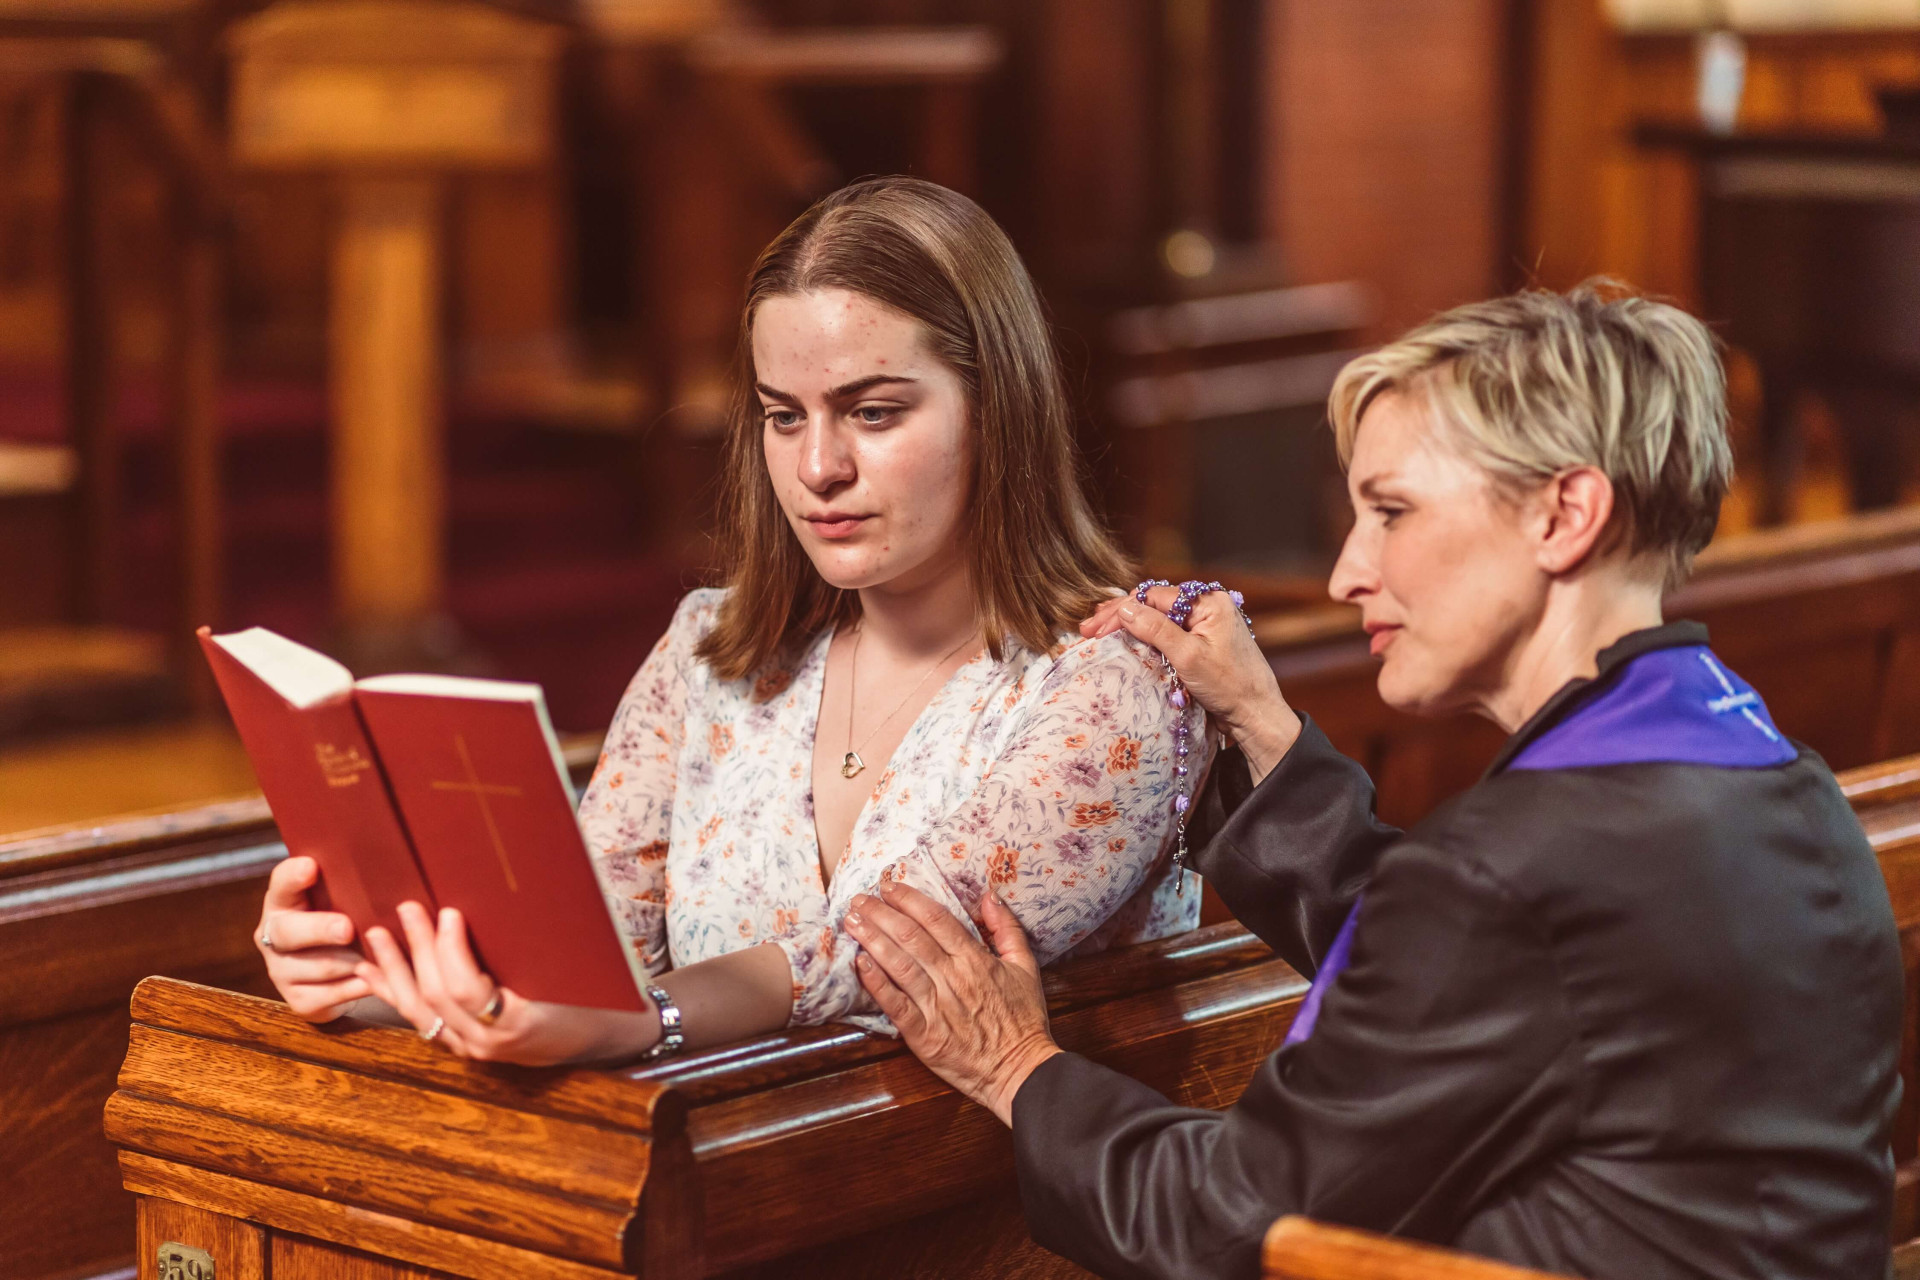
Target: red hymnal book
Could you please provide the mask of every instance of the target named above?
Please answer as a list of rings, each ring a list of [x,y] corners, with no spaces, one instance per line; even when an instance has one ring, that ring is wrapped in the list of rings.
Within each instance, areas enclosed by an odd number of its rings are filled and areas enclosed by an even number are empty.
[[[574,812],[574,797],[538,685],[429,675],[381,676],[355,681],[344,665],[260,627],[217,637],[202,627],[200,639],[289,851],[317,859],[325,903],[351,917],[358,932],[383,923],[405,944],[394,910],[404,900],[462,911],[480,964],[500,983],[530,1000],[641,1011],[645,973],[614,927]]]

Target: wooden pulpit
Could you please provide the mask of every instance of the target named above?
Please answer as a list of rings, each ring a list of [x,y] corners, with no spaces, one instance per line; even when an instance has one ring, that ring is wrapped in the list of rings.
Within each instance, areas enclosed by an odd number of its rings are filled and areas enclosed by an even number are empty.
[[[897,1044],[840,1025],[786,1032],[644,1068],[537,1070],[468,1063],[406,1031],[347,1022],[313,1028],[276,1002],[178,981],[150,978],[135,991],[130,1049],[105,1117],[126,1187],[137,1195],[142,1280],[289,1280],[460,1276],[608,1280],[615,1276],[1078,1276],[1086,1273],[1031,1243],[1019,1210],[1009,1137],[993,1116],[951,1091]],[[1288,1027],[1307,984],[1235,923],[1063,965],[1047,978],[1060,1043],[1153,1084],[1184,1105],[1228,1106]]]
[[[332,420],[332,551],[338,616],[357,665],[419,661],[423,636],[442,606],[446,488],[442,424],[442,225],[448,179],[461,172],[532,170],[548,162],[554,150],[556,79],[564,34],[556,27],[461,0],[290,0],[234,25],[231,138],[236,163],[254,168],[329,172],[339,178],[330,293],[329,348]]]

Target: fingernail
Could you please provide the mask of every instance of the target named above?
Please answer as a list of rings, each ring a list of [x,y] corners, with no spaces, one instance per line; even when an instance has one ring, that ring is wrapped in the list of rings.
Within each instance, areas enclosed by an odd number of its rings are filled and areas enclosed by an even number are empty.
[[[852,911],[847,915],[846,919],[851,925],[858,926],[862,923],[862,917],[858,911]]]
[[[865,894],[856,894],[851,900],[851,904],[856,908],[866,903],[868,900]]]
[[[856,958],[856,965],[863,970],[871,970],[873,966],[872,960],[867,955],[863,954]]]
[[[897,887],[893,882],[889,881],[881,884],[880,889],[880,893],[883,899],[890,899],[897,891]]]
[[[1138,615],[1138,606],[1130,601],[1119,605],[1117,612],[1122,617],[1130,621],[1135,619]]]

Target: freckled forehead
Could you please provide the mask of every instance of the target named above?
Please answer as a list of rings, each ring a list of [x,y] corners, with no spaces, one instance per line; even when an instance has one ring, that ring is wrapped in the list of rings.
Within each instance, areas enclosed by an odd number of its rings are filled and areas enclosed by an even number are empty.
[[[797,395],[808,395],[878,372],[909,374],[927,362],[922,328],[917,321],[864,295],[837,289],[773,297],[762,303],[755,314],[752,335],[755,375],[760,381]]]

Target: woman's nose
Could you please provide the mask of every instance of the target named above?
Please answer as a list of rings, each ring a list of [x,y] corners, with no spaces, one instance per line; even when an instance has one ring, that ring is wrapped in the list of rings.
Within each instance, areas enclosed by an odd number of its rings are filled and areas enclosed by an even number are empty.
[[[1330,577],[1328,591],[1334,600],[1346,603],[1358,603],[1361,598],[1377,590],[1377,578],[1361,537],[1361,527],[1357,522],[1343,543],[1342,550]]]
[[[814,415],[807,427],[800,460],[800,479],[811,491],[823,494],[853,479],[856,472],[851,454],[840,432],[836,430],[830,420]]]

